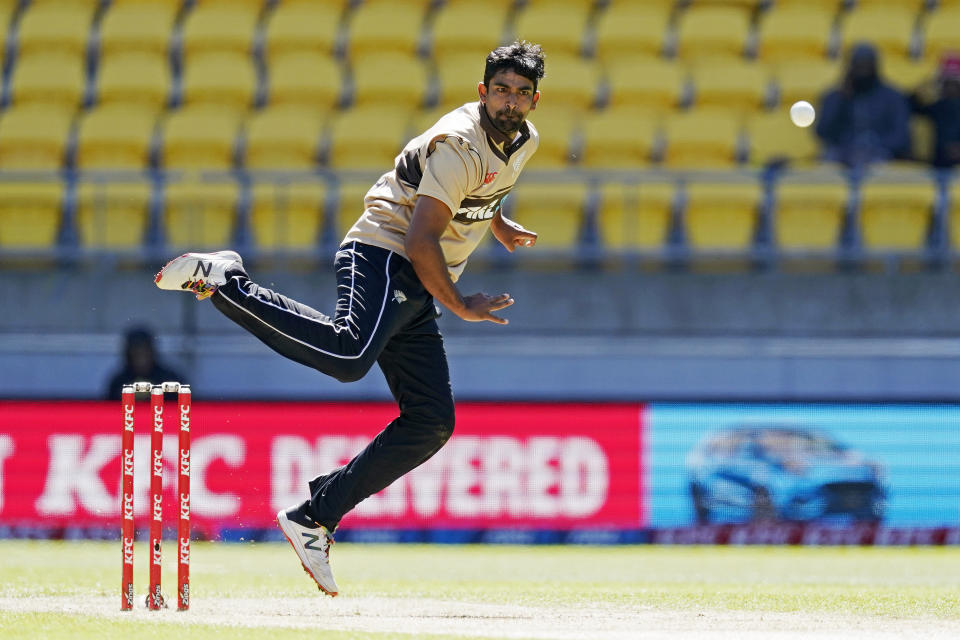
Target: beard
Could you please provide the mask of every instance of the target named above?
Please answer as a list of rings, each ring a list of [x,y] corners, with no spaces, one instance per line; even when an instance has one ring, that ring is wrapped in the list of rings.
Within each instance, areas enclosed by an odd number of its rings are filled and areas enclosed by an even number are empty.
[[[506,134],[513,135],[518,131],[524,120],[524,116],[517,111],[500,110],[495,113],[491,120],[497,129]]]

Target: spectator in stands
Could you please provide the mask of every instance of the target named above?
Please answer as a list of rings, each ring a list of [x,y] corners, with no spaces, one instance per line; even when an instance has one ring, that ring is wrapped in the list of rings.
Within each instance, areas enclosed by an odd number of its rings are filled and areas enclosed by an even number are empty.
[[[932,122],[934,129],[934,143],[932,163],[935,167],[946,168],[952,167],[960,163],[960,52],[949,52],[942,57],[936,77],[929,83],[921,87],[910,96],[910,104],[915,113],[928,117]]]
[[[187,382],[177,373],[160,363],[156,353],[154,336],[147,328],[135,327],[126,332],[123,356],[124,358],[121,368],[110,378],[105,393],[105,397],[110,400],[117,400],[121,399],[122,385],[136,381],[148,381],[154,383],[169,381]]]
[[[910,149],[909,118],[909,105],[905,96],[882,80],[880,76],[877,50],[872,45],[861,43],[852,47],[843,80],[839,87],[827,91],[821,100],[820,115],[816,127],[816,133],[822,139],[824,159],[843,163],[852,167],[859,167],[870,163],[908,157]]]

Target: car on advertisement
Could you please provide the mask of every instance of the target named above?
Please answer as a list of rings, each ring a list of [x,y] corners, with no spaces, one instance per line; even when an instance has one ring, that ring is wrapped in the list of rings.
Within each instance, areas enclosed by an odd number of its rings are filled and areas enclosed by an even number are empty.
[[[743,523],[763,521],[878,522],[883,518],[887,492],[883,467],[860,452],[815,429],[794,425],[762,424],[728,427],[706,435],[689,453],[686,460],[686,469],[692,506],[698,523]]]

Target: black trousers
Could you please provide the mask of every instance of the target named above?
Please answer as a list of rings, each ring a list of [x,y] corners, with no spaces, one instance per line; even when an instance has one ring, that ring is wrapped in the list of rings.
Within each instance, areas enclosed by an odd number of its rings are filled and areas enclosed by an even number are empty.
[[[401,412],[363,451],[346,465],[309,481],[311,500],[307,511],[315,520],[333,532],[342,517],[365,498],[381,490],[434,455],[451,436],[454,425],[454,406],[447,363],[433,298],[421,284],[410,262],[389,250],[357,243],[343,245],[335,258],[338,292],[336,312],[332,318],[285,296],[253,283],[241,269],[228,271],[228,282],[220,287],[211,299],[217,309],[282,355],[345,382],[362,379],[374,362],[378,363]]]

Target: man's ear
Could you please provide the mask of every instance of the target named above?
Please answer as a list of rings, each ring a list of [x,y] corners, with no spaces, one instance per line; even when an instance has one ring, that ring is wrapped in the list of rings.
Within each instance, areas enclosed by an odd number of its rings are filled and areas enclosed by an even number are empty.
[[[535,110],[537,107],[538,102],[540,98],[540,92],[536,91],[533,96],[531,110]]]
[[[477,88],[481,103],[485,103],[487,92],[487,88],[483,82],[479,82]]]

